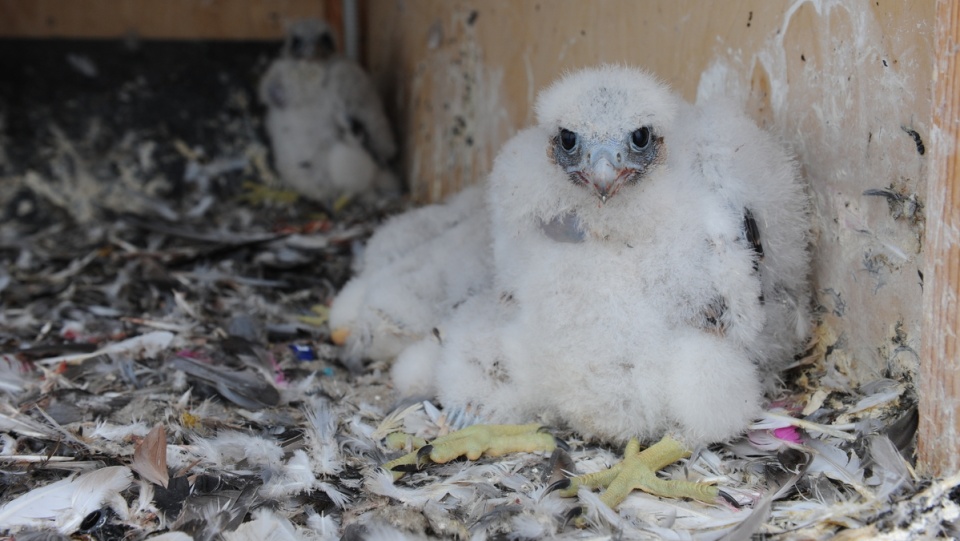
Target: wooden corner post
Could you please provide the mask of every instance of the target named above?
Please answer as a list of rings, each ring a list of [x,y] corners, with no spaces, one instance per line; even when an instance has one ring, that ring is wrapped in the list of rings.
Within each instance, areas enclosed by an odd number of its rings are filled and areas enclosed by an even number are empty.
[[[933,83],[931,155],[926,202],[925,269],[924,313],[920,375],[920,415],[918,440],[919,466],[924,475],[945,476],[960,471],[960,336],[960,200],[960,61],[960,2],[953,0],[939,0],[937,7],[936,38]]]

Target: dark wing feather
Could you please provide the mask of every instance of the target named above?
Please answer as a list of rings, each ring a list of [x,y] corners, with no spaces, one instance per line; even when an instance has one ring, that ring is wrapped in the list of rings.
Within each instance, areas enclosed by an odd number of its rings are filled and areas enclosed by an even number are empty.
[[[750,208],[744,208],[743,215],[743,226],[744,236],[749,246],[753,249],[755,256],[753,263],[754,270],[759,274],[760,270],[759,265],[764,256],[764,251],[758,226]],[[764,294],[761,292],[759,300],[762,305],[765,301]]]
[[[763,259],[764,253],[763,246],[761,241],[760,234],[756,221],[750,209],[744,208],[743,224],[745,237],[750,246],[752,247],[757,256],[756,260],[759,261]]]

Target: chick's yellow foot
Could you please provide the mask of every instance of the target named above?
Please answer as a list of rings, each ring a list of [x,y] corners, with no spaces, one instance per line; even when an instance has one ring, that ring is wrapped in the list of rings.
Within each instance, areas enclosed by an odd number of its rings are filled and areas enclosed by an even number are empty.
[[[688,498],[712,504],[719,497],[719,489],[715,486],[702,483],[659,479],[656,472],[664,467],[690,455],[682,444],[667,435],[657,443],[641,452],[638,440],[632,438],[625,448],[623,461],[606,470],[559,481],[551,486],[549,490],[558,490],[560,495],[566,497],[576,496],[579,487],[598,488],[607,488],[600,497],[601,501],[611,508],[615,508],[634,490],[640,490],[657,496],[673,498]],[[582,519],[578,524],[582,525]]]
[[[383,465],[384,469],[393,473],[395,480],[412,471],[418,471],[430,463],[445,463],[462,456],[474,461],[482,456],[496,457],[515,452],[552,452],[556,447],[558,442],[553,435],[545,431],[537,423],[525,425],[473,425],[463,429],[440,437],[417,449]]]

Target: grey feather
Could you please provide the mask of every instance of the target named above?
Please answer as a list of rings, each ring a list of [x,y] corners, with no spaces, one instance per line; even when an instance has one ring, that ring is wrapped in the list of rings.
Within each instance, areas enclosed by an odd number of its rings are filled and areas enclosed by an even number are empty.
[[[555,217],[547,223],[540,219],[540,226],[544,233],[550,238],[558,242],[573,243],[579,243],[584,242],[585,238],[584,232],[581,228],[577,216],[571,212],[560,216]]]

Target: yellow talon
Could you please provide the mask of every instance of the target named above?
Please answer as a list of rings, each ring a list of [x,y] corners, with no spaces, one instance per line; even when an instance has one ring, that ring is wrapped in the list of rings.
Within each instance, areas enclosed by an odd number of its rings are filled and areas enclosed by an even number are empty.
[[[350,334],[350,329],[345,327],[335,328],[331,333],[331,340],[335,345],[339,346],[343,346],[346,342]]]
[[[599,499],[610,508],[615,508],[634,490],[640,490],[656,496],[671,498],[688,498],[707,503],[714,503],[719,495],[719,488],[707,483],[660,479],[656,473],[664,467],[690,455],[689,451],[679,442],[668,435],[655,444],[642,451],[637,439],[631,439],[625,448],[623,461],[606,470],[562,480],[551,486],[551,490],[558,490],[561,496],[568,497],[576,495],[579,487],[606,488]],[[587,521],[581,516],[573,520],[576,527],[584,527]]]
[[[427,440],[400,432],[396,432],[389,434],[386,438],[386,447],[393,450],[398,451],[404,450],[405,451],[410,452],[418,450],[428,444]]]
[[[419,445],[421,441],[413,442],[414,451],[386,463],[381,467],[392,474],[395,481],[408,472],[417,471],[424,465],[432,463],[445,463],[462,456],[474,461],[482,456],[497,457],[516,452],[552,452],[557,444],[553,435],[542,430],[539,424],[525,425],[472,425],[458,431],[441,436],[426,445]]]

